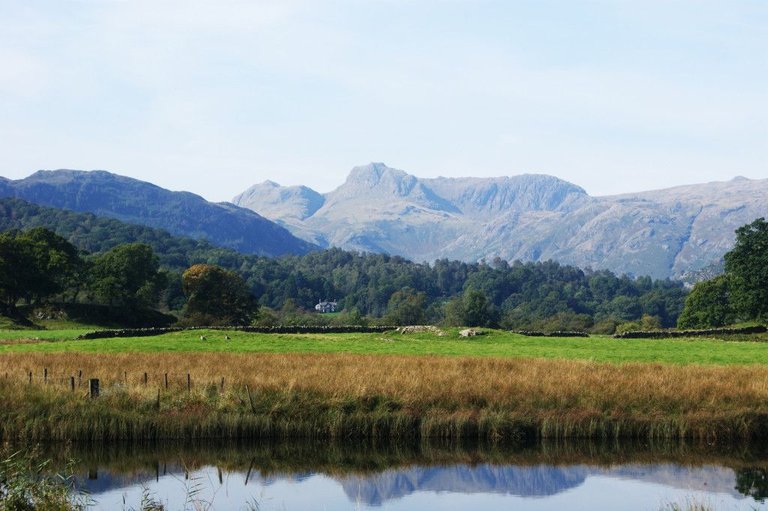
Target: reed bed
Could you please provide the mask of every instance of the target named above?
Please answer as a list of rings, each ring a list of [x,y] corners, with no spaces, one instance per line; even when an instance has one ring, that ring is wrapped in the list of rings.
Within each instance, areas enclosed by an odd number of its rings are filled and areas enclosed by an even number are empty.
[[[19,440],[136,440],[218,438],[290,438],[482,439],[497,442],[555,438],[687,438],[710,442],[759,437],[768,432],[768,368],[763,366],[676,366],[637,363],[615,364],[561,360],[318,354],[134,353],[124,354],[53,353],[11,353],[0,356],[0,438]],[[98,399],[88,399],[85,381],[91,377],[100,379],[102,394]],[[73,375],[77,381],[74,391],[69,388]]]

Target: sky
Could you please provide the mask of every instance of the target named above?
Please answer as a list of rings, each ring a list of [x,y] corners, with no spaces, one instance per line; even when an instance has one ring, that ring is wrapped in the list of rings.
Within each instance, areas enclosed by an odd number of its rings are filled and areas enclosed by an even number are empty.
[[[15,0],[0,1],[0,175],[17,180],[39,169],[102,169],[154,183],[173,190],[188,190],[215,201],[228,200],[251,185],[268,179],[284,185],[304,184],[325,193],[341,185],[352,167],[379,161],[419,177],[551,174],[581,186],[595,196],[734,178],[768,178],[768,0]]]

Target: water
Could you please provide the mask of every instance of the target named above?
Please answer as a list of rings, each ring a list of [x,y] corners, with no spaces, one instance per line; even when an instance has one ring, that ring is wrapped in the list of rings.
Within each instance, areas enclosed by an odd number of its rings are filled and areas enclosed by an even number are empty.
[[[75,470],[82,487],[88,491],[96,510],[138,509],[147,495],[170,510],[185,509],[236,510],[240,509],[279,510],[480,510],[593,510],[597,509],[648,510],[668,509],[670,505],[706,504],[710,509],[735,510],[768,509],[761,499],[768,496],[768,451],[753,446],[619,445],[574,444],[542,445],[525,448],[494,448],[487,446],[425,446],[315,445],[304,443],[275,444],[131,447],[115,445],[107,449],[73,448],[59,456],[80,458]]]

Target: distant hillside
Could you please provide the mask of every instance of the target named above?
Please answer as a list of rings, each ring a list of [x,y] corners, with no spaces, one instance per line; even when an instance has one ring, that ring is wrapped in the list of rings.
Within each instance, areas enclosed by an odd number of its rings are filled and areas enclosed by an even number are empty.
[[[282,188],[271,182],[256,185],[233,199],[234,203],[251,209],[287,227],[298,236],[325,246],[395,254],[420,262],[444,258],[471,261],[500,259],[530,261],[554,260],[584,268],[607,269],[620,274],[647,275],[657,278],[692,276],[704,268],[712,268],[733,245],[735,228],[768,214],[768,181],[739,178],[729,181],[677,187],[671,189],[608,197],[590,197],[582,188],[548,175],[532,175],[492,178],[447,178],[421,179],[379,163],[354,168],[344,184],[323,196],[305,187]]]
[[[245,259],[258,260],[256,256],[245,256],[233,250],[214,246],[207,241],[175,236],[161,229],[126,223],[115,219],[97,216],[90,213],[82,213],[41,206],[17,198],[1,198],[0,203],[0,232],[13,229],[26,230],[37,227],[43,227],[55,232],[66,239],[80,250],[91,253],[101,253],[121,244],[139,242],[149,244],[158,256],[163,267],[170,270],[182,271],[197,263],[214,263],[237,270]]]
[[[0,197],[17,197],[37,204],[115,218],[126,222],[164,229],[173,234],[207,240],[216,245],[230,248],[246,253],[273,256],[285,254],[303,254],[317,247],[305,241],[298,239],[285,229],[249,210],[227,203],[215,204],[189,192],[173,192],[148,183],[102,171],[89,171],[58,170],[54,171],[40,171],[22,180],[0,179]]]

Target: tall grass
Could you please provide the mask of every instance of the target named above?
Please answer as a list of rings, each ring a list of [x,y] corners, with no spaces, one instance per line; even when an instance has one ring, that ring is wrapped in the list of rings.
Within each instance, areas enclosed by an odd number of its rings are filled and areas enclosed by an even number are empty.
[[[501,441],[541,438],[690,438],[708,442],[755,437],[768,433],[768,366],[674,366],[631,363],[622,365],[563,360],[343,355],[290,355],[209,353],[189,354],[160,353],[144,354],[27,353],[0,356],[0,438],[32,440],[55,439],[111,440],[115,439],[216,438],[348,438],[449,439],[472,438]],[[102,396],[91,401],[84,386],[69,391],[69,378],[81,374],[83,383],[92,376],[101,380]],[[169,389],[164,384],[164,374],[169,373]],[[46,367],[49,383],[41,382]],[[191,391],[187,389],[187,373],[192,381]],[[28,383],[28,371],[33,372],[33,384]]]
[[[31,511],[35,510],[56,511],[74,511],[85,510],[88,503],[87,496],[74,491],[74,480],[71,476],[51,472],[48,466],[49,460],[41,461],[37,455],[36,451],[12,451],[4,446],[0,451],[0,511]]]

